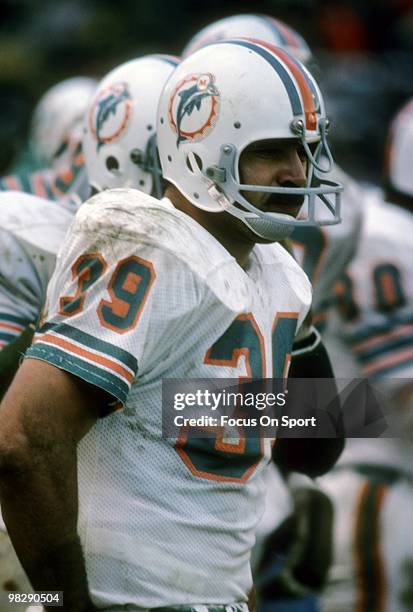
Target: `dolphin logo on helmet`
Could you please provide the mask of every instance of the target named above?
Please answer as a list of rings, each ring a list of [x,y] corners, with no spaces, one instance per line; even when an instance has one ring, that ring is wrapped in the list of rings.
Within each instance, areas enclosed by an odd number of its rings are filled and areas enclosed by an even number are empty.
[[[132,98],[126,83],[118,83],[101,93],[92,107],[90,115],[91,127],[97,141],[97,152],[105,144],[119,138],[126,128],[130,117],[131,112]],[[111,118],[115,118],[117,112],[120,105],[124,107],[123,112],[120,118],[120,122],[116,120],[114,125],[109,125]]]
[[[179,147],[180,143],[185,141],[198,139],[206,134],[209,128],[211,128],[217,115],[217,101],[219,97],[219,92],[214,83],[214,78],[212,74],[193,75],[179,84],[170,100],[169,112],[170,122],[177,135],[177,139],[176,146]],[[199,113],[203,108],[207,99],[211,99],[211,104],[209,109],[205,109],[207,116],[201,114],[198,121],[201,125],[194,130],[183,129],[183,122],[186,117],[191,117],[195,110]],[[181,87],[186,84],[190,85],[183,90]],[[173,103],[179,98],[177,105]],[[173,117],[174,113],[176,116],[176,121]],[[198,123],[197,119],[194,123]]]

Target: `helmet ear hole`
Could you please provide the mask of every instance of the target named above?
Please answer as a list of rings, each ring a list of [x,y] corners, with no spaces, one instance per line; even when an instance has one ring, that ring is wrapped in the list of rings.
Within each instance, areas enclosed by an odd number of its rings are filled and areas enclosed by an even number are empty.
[[[203,165],[202,160],[198,154],[194,153],[193,152],[193,156],[200,171],[202,171]],[[191,163],[189,156],[186,156],[186,163],[187,167],[191,173],[194,173],[194,170]]]
[[[115,172],[119,170],[119,163],[117,159],[113,156],[108,156],[105,161],[106,167],[108,171]]]

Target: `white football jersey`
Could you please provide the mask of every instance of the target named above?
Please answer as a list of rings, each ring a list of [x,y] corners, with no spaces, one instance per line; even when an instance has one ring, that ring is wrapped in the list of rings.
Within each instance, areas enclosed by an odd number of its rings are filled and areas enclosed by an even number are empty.
[[[20,191],[49,200],[64,201],[67,206],[77,208],[90,194],[90,187],[87,175],[81,141],[76,144],[72,142],[70,157],[59,162],[55,161],[53,167],[41,169],[31,173],[24,173],[0,177],[0,191]]]
[[[342,319],[341,334],[356,358],[361,370],[361,374],[383,384],[389,392],[396,390],[404,384],[404,378],[413,378],[413,279],[412,272],[413,250],[413,215],[400,207],[385,202],[380,192],[374,191],[366,198],[364,222],[358,251],[350,266],[337,287],[337,293],[339,309]]]
[[[79,489],[79,531],[85,553],[89,583],[94,603],[99,607],[128,605],[146,608],[184,604],[223,604],[246,601],[251,586],[250,553],[264,504],[264,469],[271,456],[271,439],[244,438],[239,432],[236,439],[193,438],[184,428],[175,438],[162,438],[162,379],[265,377],[282,376],[289,360],[294,334],[307,314],[312,294],[307,277],[289,254],[279,245],[256,246],[246,270],[199,223],[173,207],[168,199],[158,201],[135,190],[116,189],[100,193],[81,206],[60,254],[49,286],[45,321],[27,355],[48,362],[106,390],[125,407],[98,421],[81,442],[78,451]]]
[[[341,275],[356,252],[362,224],[363,191],[359,185],[339,168],[336,166],[328,177],[344,185],[344,190],[341,196],[341,213],[342,221],[337,225],[314,227],[301,227],[294,230],[292,237],[294,255],[308,276],[313,286],[313,299],[312,308],[314,316],[314,322],[322,330],[327,311],[332,306],[333,289],[336,282]]]
[[[321,485],[334,504],[334,556],[328,584],[322,596],[322,612],[355,612],[359,610],[379,610],[383,612],[407,612],[412,609],[413,593],[413,532],[411,528],[411,518],[413,511],[413,480],[409,473],[413,469],[404,469],[399,446],[400,440],[353,440],[356,446],[347,457],[340,461],[341,465],[319,480]],[[412,448],[406,450],[412,466]]]
[[[74,209],[65,207],[57,202],[52,202],[25,193],[14,191],[0,192],[0,350],[19,336],[28,324],[37,322],[45,299],[47,284],[53,272],[57,253],[68,227],[74,216]]]
[[[263,514],[256,530],[256,540],[251,557],[251,563],[253,574],[257,572],[260,564],[268,536],[293,512],[293,501],[289,490],[279,471],[271,461],[265,474],[266,482],[266,494]]]

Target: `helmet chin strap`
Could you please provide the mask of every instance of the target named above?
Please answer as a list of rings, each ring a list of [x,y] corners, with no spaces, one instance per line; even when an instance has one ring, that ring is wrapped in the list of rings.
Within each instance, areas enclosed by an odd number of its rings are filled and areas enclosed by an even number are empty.
[[[203,174],[193,153],[189,151],[188,156],[188,160],[192,170],[196,174],[206,183],[209,196],[225,211],[231,214],[242,221],[251,231],[259,237],[272,242],[283,240],[289,237],[294,230],[293,226],[285,223],[285,221],[294,221],[294,217],[286,214],[278,213],[268,213],[265,219],[252,212],[248,212],[237,207],[234,200],[229,198],[214,182]],[[268,218],[269,214],[272,218]]]
[[[272,218],[265,218],[259,217],[253,213],[247,213],[234,206],[233,205],[229,213],[242,220],[245,225],[255,234],[264,239],[275,242],[288,238],[294,230],[294,226],[284,222],[294,220],[294,217],[286,214],[278,213],[268,213]]]

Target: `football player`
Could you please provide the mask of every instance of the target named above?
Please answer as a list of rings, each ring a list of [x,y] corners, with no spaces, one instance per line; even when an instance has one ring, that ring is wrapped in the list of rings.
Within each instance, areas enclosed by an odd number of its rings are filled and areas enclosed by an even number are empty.
[[[186,57],[197,50],[211,43],[237,37],[255,38],[284,49],[301,62],[306,64],[312,60],[312,51],[304,39],[300,34],[285,23],[268,15],[256,14],[239,14],[220,19],[205,26],[193,36],[182,51],[182,57]]]
[[[409,101],[397,114],[390,128],[386,152],[384,190],[371,190],[365,205],[365,217],[359,249],[352,263],[337,288],[342,338],[350,349],[361,376],[368,377],[374,387],[388,402],[388,408],[399,427],[399,434],[408,439],[352,440],[336,469],[321,482],[333,500],[337,519],[335,525],[335,555],[331,579],[325,600],[325,610],[332,611],[371,609],[395,612],[404,612],[412,608],[412,576],[413,540],[410,527],[405,520],[413,511],[412,467],[413,463],[412,430],[412,412],[413,344],[410,323],[413,311],[412,256],[411,236],[413,229],[413,184],[410,162],[413,151],[413,101]]]
[[[101,81],[86,109],[84,141],[87,163],[88,181],[95,191],[112,187],[133,186],[145,192],[160,195],[161,177],[154,139],[157,100],[163,84],[177,63],[177,59],[166,55],[152,55],[127,62],[113,70]],[[2,252],[0,259],[0,368],[1,372],[0,395],[8,386],[17,366],[17,357],[31,338],[31,327],[37,322],[45,299],[46,289],[54,268],[57,253],[75,212],[74,208],[64,200],[56,203],[27,194],[16,192],[1,192],[0,197],[0,248]],[[35,133],[43,144],[44,158],[49,144],[49,160],[52,156],[51,138],[40,139],[40,123],[54,117],[48,103],[44,113],[38,112]],[[20,338],[25,329],[25,336]]]
[[[330,176],[344,185],[343,201],[340,224],[321,226],[317,225],[296,227],[291,237],[294,254],[307,274],[313,286],[313,321],[321,331],[324,327],[334,297],[333,286],[355,253],[360,231],[362,192],[358,185],[340,169],[336,165]],[[274,545],[274,536],[264,545],[265,539],[271,531],[282,529],[284,540],[286,535],[278,509],[284,506],[286,514],[283,519],[288,520],[291,549],[297,549],[295,536],[293,530],[298,522],[293,519],[297,512],[302,516],[302,509],[294,508],[295,493],[290,494],[286,488],[277,486],[277,508],[272,502],[270,487],[268,487],[268,510],[264,521],[258,528],[260,545],[254,552],[258,574],[257,584],[260,588],[260,608],[303,610],[314,611],[317,605],[311,594],[320,589],[326,578],[326,568],[331,554],[324,554],[326,560],[319,562],[321,578],[306,585],[290,578],[283,587],[279,578],[270,585],[268,577],[265,588],[261,575],[269,575],[262,563],[269,565],[270,547]],[[314,62],[311,50],[301,35],[285,23],[266,15],[242,14],[224,18],[210,24],[194,35],[183,51],[183,56],[214,42],[235,37],[252,37],[280,47],[297,59],[309,65]],[[333,376],[328,356],[314,329],[308,326],[302,337],[294,343],[292,366],[290,375],[297,378],[327,378]],[[328,526],[331,514],[329,502],[315,484],[308,479],[305,486],[300,478],[300,496],[306,490],[309,499],[314,500],[306,506],[312,511],[307,519],[317,529],[318,522],[323,514],[325,540],[317,539],[318,551],[323,551],[329,548]],[[316,574],[315,559],[321,559],[321,553],[317,555],[311,536],[313,529],[309,528],[307,532],[307,544],[312,547],[311,551],[314,574]],[[279,549],[273,548],[278,575],[285,573],[285,567],[280,561]],[[302,559],[295,559],[295,572],[306,563],[303,552]],[[265,558],[260,563],[260,552],[266,550]],[[300,550],[304,551],[306,547],[301,545]],[[292,512],[293,518],[286,518]],[[290,475],[289,482],[295,479]],[[300,467],[296,456],[296,465]]]
[[[378,190],[372,191],[366,203],[365,226],[357,256],[336,289],[343,326],[342,334],[357,359],[362,375],[383,384],[390,393],[400,398],[400,408],[404,404],[407,409],[406,397],[410,396],[410,380],[413,376],[413,341],[410,330],[413,308],[413,286],[411,280],[411,232],[413,228],[413,182],[408,161],[413,151],[413,101],[409,101],[398,113],[391,126],[387,144],[384,194]]]
[[[313,297],[312,308],[314,324],[321,330],[325,329],[328,313],[334,300],[334,287],[337,280],[345,269],[356,251],[360,233],[362,217],[362,204],[364,193],[357,183],[336,165],[330,177],[344,186],[342,198],[341,223],[332,225],[305,227],[296,227],[291,237],[294,254],[308,276],[313,286]],[[217,41],[237,37],[247,37],[261,40],[284,49],[294,57],[311,68],[314,60],[310,47],[298,32],[285,23],[268,15],[252,14],[240,14],[221,19],[206,26],[191,38],[182,53],[183,57],[199,48]]]
[[[39,166],[44,169],[30,173],[22,172],[0,178],[0,190],[9,190],[26,192],[50,200],[64,200],[77,205],[87,198],[89,194],[81,143],[83,115],[97,84],[96,80],[86,77],[75,77],[63,81],[55,85],[44,94],[34,110],[30,134],[30,145]]]
[[[84,145],[88,161],[88,177],[93,189],[98,190],[113,186],[134,186],[148,193],[159,195],[161,175],[154,141],[157,102],[163,84],[178,62],[176,58],[163,55],[151,55],[124,63],[110,72],[99,85],[86,113]],[[65,200],[55,202],[17,191],[0,192],[0,354],[0,398],[6,390],[15,374],[20,358],[30,343],[45,300],[46,289],[56,263],[56,257],[68,228],[74,217],[74,207]],[[3,602],[8,605],[7,593],[14,590],[29,591],[27,579],[18,563],[2,523],[0,514],[0,610]],[[50,161],[57,141],[52,139],[53,133],[42,139],[40,125],[44,121],[46,126],[53,120],[55,108],[48,103],[42,106],[45,112],[35,113],[38,139],[45,157]],[[50,101],[57,103],[54,95]],[[58,101],[64,102],[59,94]]]
[[[252,583],[249,558],[265,495],[264,473],[272,452],[271,439],[246,438],[239,430],[214,438],[196,437],[185,427],[173,438],[162,438],[162,378],[282,377],[288,368],[292,343],[310,308],[311,290],[306,275],[278,241],[287,237],[296,225],[314,224],[319,206],[327,209],[330,223],[338,220],[339,185],[321,178],[313,185],[314,167],[325,173],[332,161],[327,139],[327,120],[321,94],[312,76],[285,52],[264,43],[241,39],[210,45],[187,58],[171,75],[161,95],[157,124],[158,146],[167,191],[161,201],[134,189],[104,190],[82,205],[67,236],[49,288],[43,323],[0,409],[0,489],[4,518],[16,549],[35,589],[63,590],[67,609],[180,607],[246,610]],[[305,195],[310,202],[308,217],[297,219]],[[103,134],[96,132],[95,152],[104,147]],[[320,457],[308,456],[308,468]],[[30,502],[36,513],[25,511]],[[323,154],[331,161],[323,166]]]

